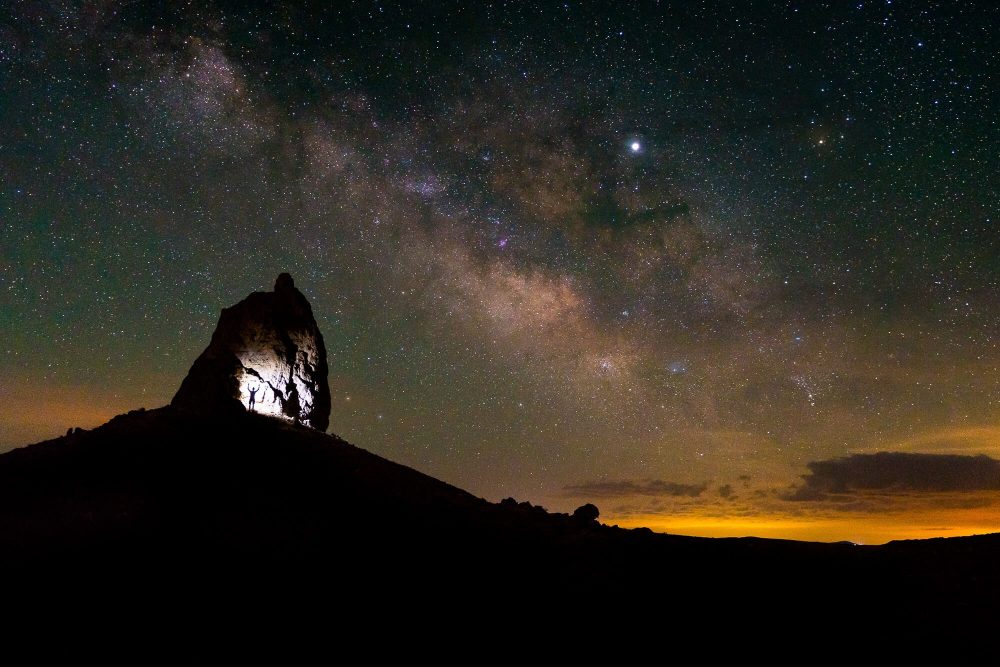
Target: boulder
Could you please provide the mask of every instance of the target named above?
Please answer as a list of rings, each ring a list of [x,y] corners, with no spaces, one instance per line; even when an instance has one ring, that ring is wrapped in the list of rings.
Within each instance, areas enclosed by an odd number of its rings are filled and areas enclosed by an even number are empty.
[[[243,409],[270,415],[325,431],[329,425],[330,396],[325,345],[307,299],[295,287],[291,275],[283,272],[277,279],[273,292],[255,292],[239,303],[223,310],[209,345],[193,364],[171,404],[180,409],[205,413],[221,413]]]
[[[572,515],[575,519],[586,522],[591,522],[595,521],[599,518],[600,514],[599,510],[595,504],[587,503],[577,508]]]

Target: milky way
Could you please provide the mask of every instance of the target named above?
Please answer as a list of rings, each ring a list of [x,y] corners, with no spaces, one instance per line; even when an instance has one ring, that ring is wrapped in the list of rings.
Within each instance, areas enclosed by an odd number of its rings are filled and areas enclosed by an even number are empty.
[[[613,3],[432,3],[256,3],[109,2],[15,2],[0,11],[0,327],[6,372],[0,381],[0,447],[7,448],[98,422],[126,409],[165,405],[210,335],[220,310],[288,270],[311,302],[329,347],[333,398],[331,430],[361,446],[495,500],[511,495],[563,511],[595,497],[606,519],[708,534],[764,533],[878,540],[931,528],[940,535],[989,527],[1000,513],[993,488],[930,490],[905,482],[812,497],[809,471],[849,456],[891,451],[936,454],[1000,454],[1000,249],[996,86],[998,14],[988,3]],[[881,527],[853,531],[844,521],[872,522]]]

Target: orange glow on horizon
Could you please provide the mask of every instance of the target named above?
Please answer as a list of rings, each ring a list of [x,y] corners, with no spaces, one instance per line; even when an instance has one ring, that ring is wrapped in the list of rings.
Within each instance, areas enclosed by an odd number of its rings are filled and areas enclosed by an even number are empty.
[[[918,539],[965,536],[1000,532],[1000,512],[995,507],[985,510],[946,510],[896,514],[846,515],[842,517],[762,516],[748,518],[732,517],[670,516],[652,514],[623,517],[601,516],[602,523],[628,528],[647,527],[656,532],[703,537],[754,537],[823,542],[851,541],[860,544],[882,544],[895,540]]]
[[[2,396],[6,413],[4,427],[0,435],[0,453],[8,450],[61,436],[71,427],[92,428],[102,425],[114,417],[144,405],[148,407],[159,407],[170,400],[151,400],[145,396],[121,395],[103,389],[86,386],[50,385],[36,391],[12,390]]]

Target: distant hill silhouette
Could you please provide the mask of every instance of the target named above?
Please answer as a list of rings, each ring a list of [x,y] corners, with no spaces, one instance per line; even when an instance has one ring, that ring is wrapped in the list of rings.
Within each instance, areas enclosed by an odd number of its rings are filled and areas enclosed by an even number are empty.
[[[0,455],[0,562],[8,595],[71,590],[79,601],[125,595],[134,609],[200,599],[210,591],[220,614],[267,603],[286,610],[298,596],[387,618],[405,612],[408,623],[432,622],[425,608],[433,603],[468,621],[478,613],[582,614],[588,616],[639,614],[650,608],[676,627],[708,618],[713,623],[803,623],[843,617],[935,626],[943,621],[965,628],[993,624],[1000,587],[1000,536],[940,539],[868,547],[758,539],[714,539],[673,536],[603,526],[593,519],[598,509],[587,505],[574,515],[558,514],[511,500],[495,504],[320,432],[259,415],[235,412],[215,417],[166,408],[122,414],[104,425]]]

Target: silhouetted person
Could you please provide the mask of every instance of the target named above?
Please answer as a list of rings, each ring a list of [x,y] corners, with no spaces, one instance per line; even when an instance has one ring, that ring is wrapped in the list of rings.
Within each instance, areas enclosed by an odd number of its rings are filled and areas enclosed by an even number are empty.
[[[254,388],[248,388],[249,393],[249,397],[248,406],[249,411],[253,411],[255,406],[256,400],[255,396],[260,387],[259,386]]]

